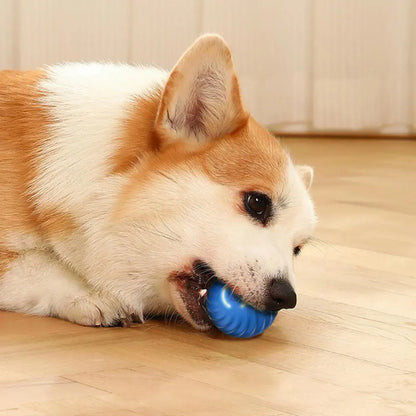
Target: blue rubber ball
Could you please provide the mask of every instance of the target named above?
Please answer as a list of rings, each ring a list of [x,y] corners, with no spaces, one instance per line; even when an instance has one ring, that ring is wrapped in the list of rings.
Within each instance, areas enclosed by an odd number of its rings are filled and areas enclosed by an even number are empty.
[[[219,330],[228,335],[239,338],[250,338],[258,335],[264,332],[273,322],[277,314],[276,312],[262,311],[258,310],[243,302],[224,284],[216,280],[208,289],[206,305],[208,314],[213,323]]]

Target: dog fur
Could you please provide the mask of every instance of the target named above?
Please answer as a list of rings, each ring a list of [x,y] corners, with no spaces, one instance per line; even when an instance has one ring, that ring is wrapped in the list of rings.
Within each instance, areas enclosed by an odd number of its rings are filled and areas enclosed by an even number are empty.
[[[70,63],[36,71],[0,71],[0,309],[38,315],[54,316],[84,325],[111,325],[135,315],[141,319],[147,314],[178,313],[198,329],[207,329],[208,325],[196,321],[186,308],[174,276],[191,271],[194,260],[201,259],[211,267],[217,277],[228,283],[249,303],[262,309],[270,277],[280,275],[294,285],[293,248],[302,246],[310,238],[316,221],[313,205],[307,191],[312,181],[312,168],[295,167],[286,151],[244,108],[230,51],[223,39],[216,35],[205,35],[197,40],[184,54],[170,73],[154,68],[123,65]],[[241,196],[250,191],[265,193],[273,202],[273,217],[267,225],[256,222],[246,213]]]

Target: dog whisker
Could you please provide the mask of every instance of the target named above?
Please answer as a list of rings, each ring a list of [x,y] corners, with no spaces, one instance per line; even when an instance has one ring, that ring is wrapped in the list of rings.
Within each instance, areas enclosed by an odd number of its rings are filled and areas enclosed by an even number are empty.
[[[178,234],[171,229],[161,217],[159,217],[159,220],[161,223],[171,234],[172,235],[178,239],[178,241],[181,240]]]
[[[176,242],[180,242],[181,240],[177,237],[167,234],[156,228],[154,224],[151,224],[153,228],[153,230],[149,229],[149,228],[142,225],[136,224],[136,228],[144,232],[148,232],[149,233],[166,239],[172,241]]]
[[[170,235],[164,232],[157,228],[156,227],[154,223],[151,223],[151,225],[153,229],[155,235],[159,235],[160,236],[168,239],[174,241],[179,241],[177,237]]]
[[[172,182],[176,184],[178,184],[178,183],[175,179],[163,172],[159,171],[157,171],[158,174],[164,177]]]

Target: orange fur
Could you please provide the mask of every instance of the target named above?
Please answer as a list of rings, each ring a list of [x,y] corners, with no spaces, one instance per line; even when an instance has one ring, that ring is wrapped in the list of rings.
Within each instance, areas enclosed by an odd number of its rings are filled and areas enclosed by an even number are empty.
[[[77,226],[77,223],[74,217],[67,213],[60,212],[59,209],[42,209],[37,211],[37,218],[41,229],[43,233],[47,236],[61,235],[66,235],[76,230]]]
[[[164,88],[162,95],[160,99],[160,104],[156,115],[154,128],[158,136],[162,139],[165,144],[173,140],[171,132],[163,126],[166,111],[169,102],[172,98],[178,85],[183,77],[181,73],[176,70],[173,70],[170,75],[168,80]]]
[[[286,157],[277,139],[250,116],[248,123],[238,130],[220,140],[215,140],[203,155],[202,163],[206,172],[214,182],[245,190],[257,190],[273,196],[278,192],[277,185],[283,178],[286,162]]]
[[[34,160],[36,149],[40,142],[44,140],[48,117],[46,112],[37,102],[41,95],[36,89],[36,84],[45,76],[39,71],[22,72],[16,71],[0,71],[0,123],[1,127],[0,132],[0,193],[2,197],[2,208],[0,212],[0,234],[11,230],[34,231],[37,227],[37,220],[28,198],[28,184],[36,176],[36,167]]]
[[[239,83],[237,76],[234,73],[232,80],[231,99],[234,105],[234,107],[239,109],[238,113],[235,116],[234,128],[231,131],[237,130],[242,126],[246,125],[249,119],[250,115],[244,108],[242,101]]]
[[[19,254],[15,252],[0,248],[0,279],[4,273],[8,270],[11,263],[19,257]]]
[[[157,90],[149,97],[142,97],[137,100],[129,116],[124,123],[122,135],[118,140],[120,145],[119,149],[110,161],[113,167],[112,172],[117,174],[125,172],[136,163],[139,157],[148,152],[152,152],[158,149],[160,144],[159,138],[154,131],[154,126],[156,115],[160,100],[161,91]]]
[[[50,209],[34,208],[31,202],[29,185],[38,174],[36,160],[38,148],[47,138],[50,119],[47,109],[40,104],[41,93],[37,88],[38,82],[46,76],[42,71],[0,71],[0,135],[0,193],[2,197],[0,215],[0,237],[17,231],[50,235],[73,230],[76,222],[66,214],[60,213],[58,208]]]
[[[198,144],[184,140],[169,143],[162,151],[148,154],[131,172],[131,179],[124,189],[119,201],[118,207],[114,213],[113,219],[120,218],[128,207],[131,196],[149,182],[149,178],[159,174],[168,174],[174,170],[199,172],[206,175],[215,182],[224,185],[230,186],[239,191],[245,191],[256,190],[274,196],[278,193],[278,184],[283,181],[287,161],[287,157],[278,140],[250,116],[248,122],[237,130],[230,134],[204,145]],[[132,136],[129,140],[134,140]]]

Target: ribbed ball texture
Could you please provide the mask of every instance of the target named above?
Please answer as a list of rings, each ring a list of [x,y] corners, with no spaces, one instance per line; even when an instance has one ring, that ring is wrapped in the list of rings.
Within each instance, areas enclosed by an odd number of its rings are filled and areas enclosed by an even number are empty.
[[[226,285],[216,280],[210,287],[208,291],[206,305],[209,316],[213,323],[219,330],[228,335],[239,338],[250,338],[258,335],[264,332],[273,322],[277,314],[276,312],[262,311],[258,310],[243,302],[236,296],[232,292]]]

